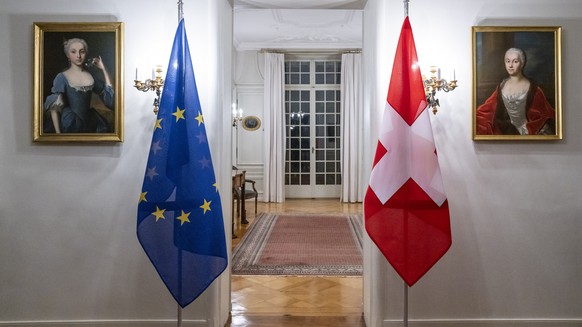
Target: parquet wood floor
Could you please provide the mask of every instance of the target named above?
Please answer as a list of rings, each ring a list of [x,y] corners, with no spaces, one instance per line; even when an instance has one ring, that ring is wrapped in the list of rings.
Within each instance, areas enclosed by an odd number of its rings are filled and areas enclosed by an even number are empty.
[[[362,277],[345,277],[277,276],[232,276],[232,321],[225,326],[236,327],[248,326],[255,327],[277,326],[284,327],[330,326],[355,327],[361,327],[365,326],[362,314]],[[337,199],[288,199],[282,203],[259,203],[257,212],[300,213],[362,213],[362,204],[343,204]],[[239,237],[233,240],[232,247],[236,246],[246,231],[249,225],[241,225],[238,221],[235,225],[235,234]],[[251,223],[254,218],[254,210],[252,201],[247,201],[247,218]]]

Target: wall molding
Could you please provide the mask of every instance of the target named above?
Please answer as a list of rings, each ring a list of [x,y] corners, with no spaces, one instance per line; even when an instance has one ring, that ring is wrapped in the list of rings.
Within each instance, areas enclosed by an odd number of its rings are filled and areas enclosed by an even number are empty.
[[[4,322],[0,322],[0,327],[51,327],[62,326],[66,327],[70,326],[83,327],[175,327],[178,321],[165,319],[163,320],[70,320],[34,321],[24,321]],[[193,326],[209,326],[209,322],[206,320],[188,320],[184,319],[182,322],[182,326],[186,327]]]
[[[515,327],[574,327],[582,326],[582,319],[479,319],[477,320],[409,320],[409,327]],[[176,326],[176,320],[85,320],[21,321],[0,322],[0,327],[53,327],[57,326],[100,327],[172,327]],[[183,320],[182,326],[186,327],[193,326],[207,326],[210,324],[205,320]],[[385,320],[381,323],[383,327],[402,327],[404,322],[393,320]]]
[[[582,326],[582,319],[472,319],[456,319],[452,320],[408,320],[408,327],[491,327],[576,327]],[[389,320],[384,320],[382,324],[383,327],[403,327],[403,321]]]
[[[264,92],[264,85],[260,83],[238,83],[235,85],[237,93],[250,94],[261,94],[261,96]]]

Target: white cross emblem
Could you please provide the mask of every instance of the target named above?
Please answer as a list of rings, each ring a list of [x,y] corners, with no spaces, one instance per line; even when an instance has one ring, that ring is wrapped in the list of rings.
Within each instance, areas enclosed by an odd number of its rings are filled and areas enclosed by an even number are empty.
[[[438,206],[442,205],[446,199],[434,143],[428,110],[424,110],[410,127],[397,112],[387,102],[379,137],[379,141],[387,151],[383,157],[375,165],[371,173],[370,186],[382,204],[386,203],[402,186],[410,177],[414,180]]]

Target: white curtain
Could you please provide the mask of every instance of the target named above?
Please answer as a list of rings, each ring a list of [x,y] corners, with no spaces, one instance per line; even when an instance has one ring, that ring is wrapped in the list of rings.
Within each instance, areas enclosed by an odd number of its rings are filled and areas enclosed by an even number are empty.
[[[265,64],[264,75],[264,130],[265,134],[264,159],[264,187],[263,200],[266,202],[284,202],[284,188],[285,142],[286,138],[284,116],[284,55],[276,53],[264,53]]]
[[[362,66],[360,53],[342,53],[341,80],[341,151],[342,155],[341,166],[342,185],[341,186],[341,202],[362,202],[364,190],[362,186],[362,171],[361,164],[363,152],[363,114],[362,81]]]

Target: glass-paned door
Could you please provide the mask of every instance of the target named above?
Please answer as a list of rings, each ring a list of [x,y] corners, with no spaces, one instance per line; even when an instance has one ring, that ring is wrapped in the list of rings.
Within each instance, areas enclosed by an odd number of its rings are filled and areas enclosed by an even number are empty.
[[[287,138],[286,143],[286,160],[285,173],[286,197],[295,198],[339,197],[341,191],[340,132],[340,74],[341,62],[337,60],[300,60],[286,62],[285,69],[285,80],[286,84],[285,99],[285,111]]]

